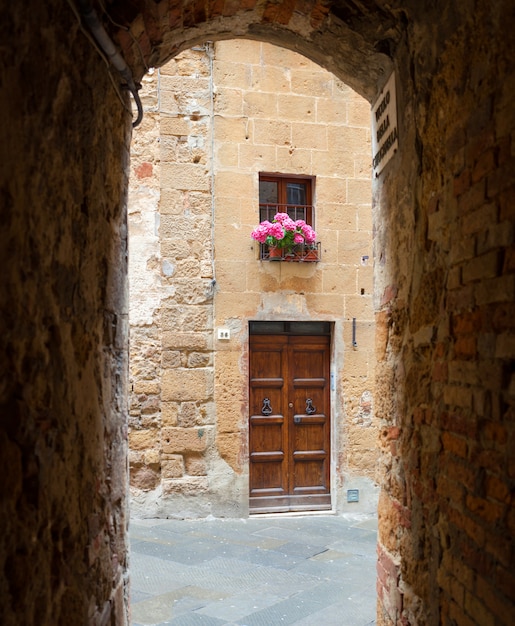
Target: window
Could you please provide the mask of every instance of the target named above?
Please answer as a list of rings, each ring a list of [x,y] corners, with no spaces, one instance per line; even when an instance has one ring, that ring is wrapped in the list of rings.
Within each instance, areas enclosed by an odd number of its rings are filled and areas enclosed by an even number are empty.
[[[277,212],[286,212],[294,220],[301,219],[313,227],[313,208],[312,204],[314,181],[313,177],[302,177],[266,174],[259,174],[259,200],[260,222],[267,220],[271,221]]]
[[[259,178],[259,227],[252,232],[252,237],[260,242],[260,260],[277,261],[311,261],[318,262],[321,258],[321,250],[320,243],[315,241],[313,200],[315,178],[290,175],[260,173]],[[283,218],[288,222],[284,214],[288,215],[293,221],[304,220],[305,224],[298,224],[294,229],[289,226],[286,230],[282,221],[278,220],[271,225],[262,222],[274,222],[274,216],[279,213],[283,214]],[[279,226],[281,236],[275,241],[275,235],[270,231]]]
[[[283,334],[306,335],[331,335],[332,322],[304,321],[296,321],[292,322],[280,321],[249,321],[249,335],[270,335]]]

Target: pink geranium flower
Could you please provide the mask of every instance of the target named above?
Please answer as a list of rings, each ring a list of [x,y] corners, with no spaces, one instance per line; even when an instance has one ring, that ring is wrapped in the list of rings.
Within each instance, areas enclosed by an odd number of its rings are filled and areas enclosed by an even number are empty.
[[[310,244],[315,242],[316,238],[316,232],[303,220],[292,220],[290,216],[284,212],[278,212],[274,217],[272,222],[265,220],[258,225],[251,233],[252,238],[262,244],[288,249],[292,249],[294,245],[300,245],[306,243]]]

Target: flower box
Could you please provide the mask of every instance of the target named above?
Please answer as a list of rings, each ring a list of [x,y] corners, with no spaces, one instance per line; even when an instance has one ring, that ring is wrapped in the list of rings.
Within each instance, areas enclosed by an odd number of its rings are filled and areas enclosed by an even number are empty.
[[[251,237],[260,243],[260,259],[272,261],[315,262],[320,260],[321,252],[320,243],[315,241],[316,234],[312,227],[303,220],[293,220],[286,212],[278,212],[271,223],[266,220],[262,222],[252,231]]]
[[[321,242],[317,242],[312,244],[306,245],[299,244],[290,248],[273,248],[265,244],[261,244],[260,249],[260,260],[271,261],[298,262],[319,262],[321,259]]]

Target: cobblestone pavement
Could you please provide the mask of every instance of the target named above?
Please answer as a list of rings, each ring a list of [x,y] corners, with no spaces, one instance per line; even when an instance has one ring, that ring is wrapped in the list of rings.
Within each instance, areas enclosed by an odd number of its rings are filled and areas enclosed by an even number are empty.
[[[131,547],[131,617],[133,626],[270,626],[294,624],[302,626],[366,626],[375,624],[376,602],[375,578],[377,519],[370,515],[312,515],[299,517],[281,516],[257,516],[245,519],[169,520],[132,520],[130,529]]]

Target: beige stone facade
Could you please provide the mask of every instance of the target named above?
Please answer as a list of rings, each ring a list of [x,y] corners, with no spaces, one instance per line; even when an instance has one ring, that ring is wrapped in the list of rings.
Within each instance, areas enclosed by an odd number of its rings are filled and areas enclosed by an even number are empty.
[[[378,424],[374,414],[374,317],[372,305],[372,243],[370,105],[333,75],[302,56],[270,44],[235,40],[205,45],[185,52],[144,79],[145,119],[133,137],[129,210],[130,239],[131,403],[129,426],[132,513],[141,516],[244,516],[248,515],[249,320],[326,321],[331,322],[331,498],[333,510],[375,510]],[[314,177],[314,225],[321,248],[320,263],[274,263],[259,259],[259,246],[249,235],[259,221],[259,172],[278,173]],[[360,502],[347,503],[347,489],[359,489]],[[220,340],[219,331],[230,336]]]

